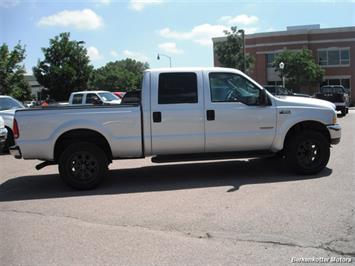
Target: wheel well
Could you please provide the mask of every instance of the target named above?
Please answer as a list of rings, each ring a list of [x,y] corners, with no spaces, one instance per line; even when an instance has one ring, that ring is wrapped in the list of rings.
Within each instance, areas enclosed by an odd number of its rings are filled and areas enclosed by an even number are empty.
[[[319,132],[324,135],[329,142],[330,144],[330,134],[325,125],[319,122],[315,121],[302,121],[304,122],[300,122],[291,127],[287,133],[284,142],[284,148],[285,146],[285,145],[293,136],[302,131],[309,130],[311,130]]]
[[[78,142],[78,141],[94,143],[99,147],[103,149],[108,158],[109,162],[112,162],[112,152],[109,144],[105,137],[101,134],[96,131],[89,129],[74,129],[76,130],[71,130],[64,133],[58,138],[55,144],[54,153],[54,161],[58,161],[62,153],[68,145],[74,142]]]
[[[13,136],[13,132],[11,128],[7,126],[4,127],[7,129],[8,133],[8,137],[7,137],[9,141],[11,141],[10,145],[14,145],[15,144],[14,141],[15,141]],[[12,138],[11,140],[9,139]]]

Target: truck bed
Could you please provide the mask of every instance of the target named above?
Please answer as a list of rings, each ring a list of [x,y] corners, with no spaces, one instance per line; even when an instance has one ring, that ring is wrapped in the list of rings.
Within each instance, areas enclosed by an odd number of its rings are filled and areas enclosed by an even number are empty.
[[[56,140],[63,134],[71,130],[83,129],[96,131],[105,137],[111,148],[113,157],[137,157],[143,155],[142,140],[141,106],[137,104],[130,105],[90,106],[59,106],[41,107],[16,111],[16,119],[19,126],[20,136],[15,142],[23,148],[22,152],[24,159],[30,159],[53,160],[54,156],[53,151]]]

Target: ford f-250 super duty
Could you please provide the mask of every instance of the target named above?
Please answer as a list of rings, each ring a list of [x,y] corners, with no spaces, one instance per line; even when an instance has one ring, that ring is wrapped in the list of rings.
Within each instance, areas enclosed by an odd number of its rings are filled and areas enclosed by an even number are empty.
[[[50,164],[58,164],[60,176],[69,185],[77,189],[90,189],[98,185],[105,175],[109,164],[115,159],[140,158],[153,155],[152,162],[164,162],[251,157],[282,152],[293,169],[302,174],[314,174],[322,170],[328,163],[331,144],[339,143],[341,135],[341,127],[337,124],[335,108],[331,103],[316,99],[297,97],[274,97],[253,80],[238,70],[223,68],[171,68],[145,71],[142,86],[141,104],[131,105],[97,106],[73,106],[20,110],[16,111],[13,129],[17,144],[11,148],[11,153],[17,158],[43,160],[38,169]]]

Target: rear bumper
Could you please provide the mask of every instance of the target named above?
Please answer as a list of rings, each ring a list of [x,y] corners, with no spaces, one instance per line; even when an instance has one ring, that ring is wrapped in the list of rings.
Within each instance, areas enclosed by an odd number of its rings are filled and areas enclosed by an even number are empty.
[[[13,146],[9,148],[10,154],[16,158],[17,159],[21,159],[22,157],[21,151],[19,147],[17,146]]]
[[[339,143],[341,138],[341,126],[339,124],[335,124],[333,125],[328,125],[327,128],[329,132],[330,136],[330,140],[331,144],[335,144],[334,145]]]

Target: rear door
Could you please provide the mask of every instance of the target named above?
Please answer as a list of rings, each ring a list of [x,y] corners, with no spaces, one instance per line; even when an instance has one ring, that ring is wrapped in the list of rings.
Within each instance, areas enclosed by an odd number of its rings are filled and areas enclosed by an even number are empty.
[[[204,133],[204,113],[203,108],[204,104],[202,78],[201,72],[197,71],[185,72],[168,72],[166,73],[152,72],[151,87],[151,124],[152,150],[153,154],[161,154],[196,153],[204,152],[204,146],[205,142]]]

